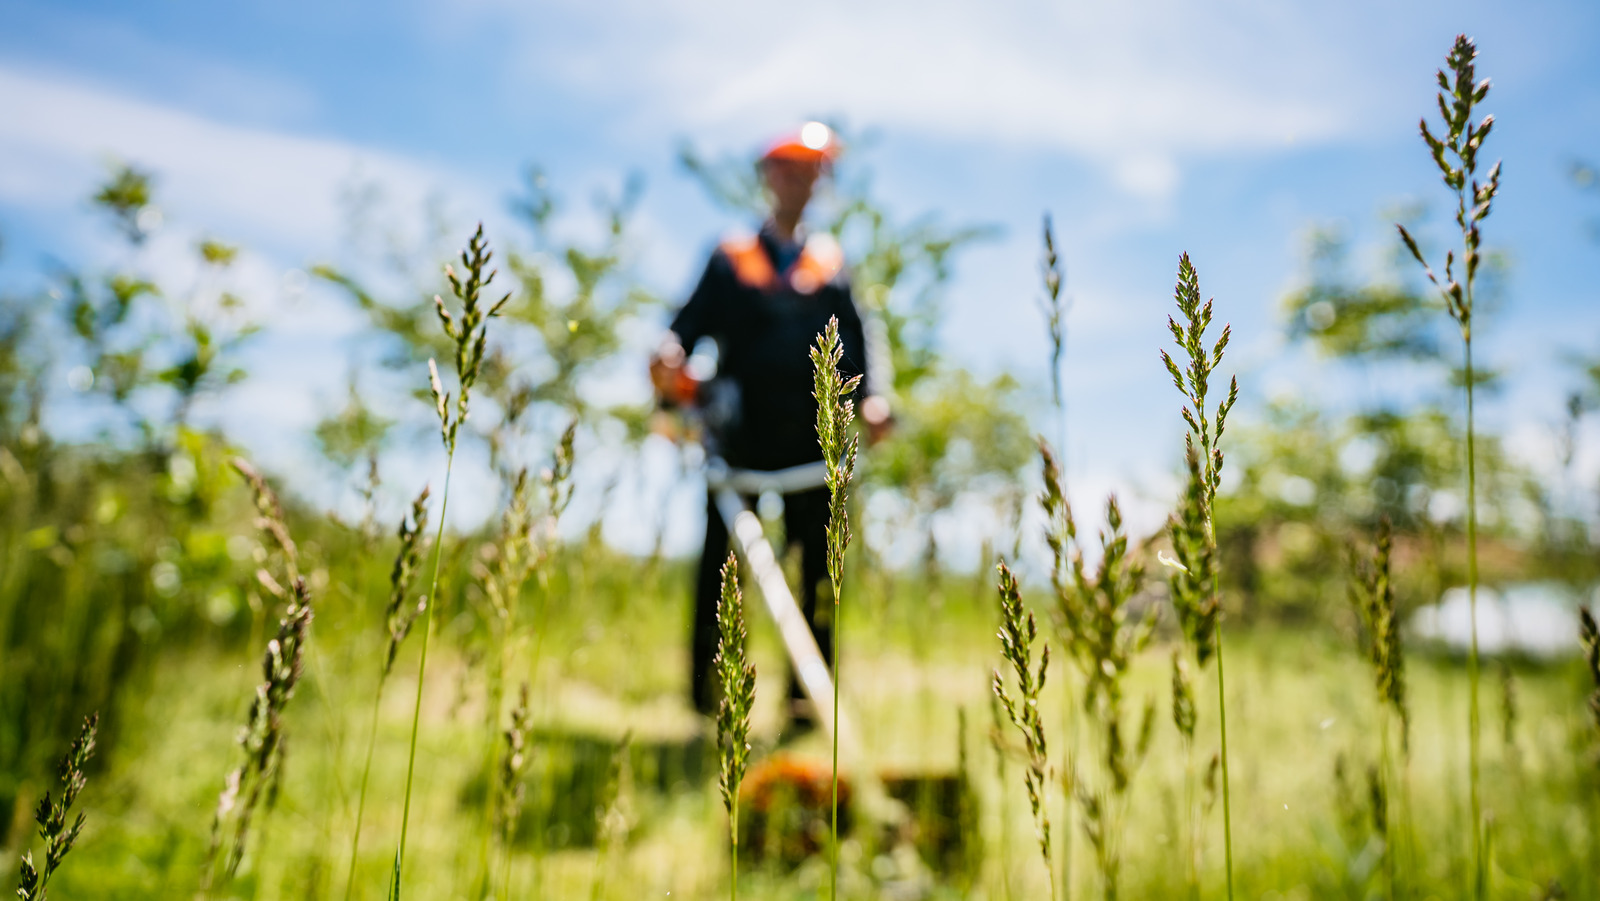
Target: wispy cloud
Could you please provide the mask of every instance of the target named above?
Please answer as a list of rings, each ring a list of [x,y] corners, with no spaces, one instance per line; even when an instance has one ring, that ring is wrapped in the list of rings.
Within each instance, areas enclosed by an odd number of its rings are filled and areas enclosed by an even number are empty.
[[[228,124],[101,87],[0,66],[0,177],[0,202],[54,214],[80,203],[88,188],[103,176],[107,161],[119,158],[156,172],[163,204],[190,220],[250,241],[261,241],[292,253],[324,252],[338,245],[344,214],[339,205],[341,194],[356,175],[381,183],[400,203],[417,210],[429,193],[447,188],[455,195],[492,205],[492,196],[457,175],[387,152],[336,140]]]
[[[1347,68],[1352,44],[1327,40],[1329,24],[1260,4],[1234,3],[1221,11],[1172,0],[1068,7],[1059,3],[975,4],[949,0],[896,0],[879,4],[820,0],[800,6],[753,4],[727,0],[668,5],[631,0],[599,8],[587,4],[519,13],[489,2],[493,18],[520,17],[533,50],[526,58],[537,80],[556,79],[593,95],[637,102],[635,117],[640,128],[688,130],[740,140],[806,115],[836,114],[894,131],[959,141],[1056,149],[1101,163],[1121,188],[1141,196],[1163,196],[1175,188],[1184,154],[1263,149],[1335,138],[1355,131],[1370,94],[1327,74]],[[592,37],[578,45],[556,39],[574,28]]]

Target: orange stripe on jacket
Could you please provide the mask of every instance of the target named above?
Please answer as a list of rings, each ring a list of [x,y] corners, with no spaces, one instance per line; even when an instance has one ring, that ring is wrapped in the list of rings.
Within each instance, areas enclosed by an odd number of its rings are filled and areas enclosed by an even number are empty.
[[[842,249],[830,234],[820,233],[809,237],[799,256],[784,275],[790,287],[800,294],[812,294],[833,280],[843,268],[844,259]],[[757,236],[732,236],[719,245],[731,264],[736,278],[744,285],[764,291],[775,291],[779,284],[779,277]]]
[[[719,246],[730,262],[735,275],[741,284],[764,291],[775,289],[777,275],[767,254],[756,235],[728,237]]]

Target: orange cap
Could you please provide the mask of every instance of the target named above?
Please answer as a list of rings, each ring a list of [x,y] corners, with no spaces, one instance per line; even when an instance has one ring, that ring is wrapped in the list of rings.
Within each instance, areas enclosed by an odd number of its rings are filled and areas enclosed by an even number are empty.
[[[827,164],[834,161],[841,149],[839,138],[833,130],[823,123],[811,120],[795,131],[784,135],[771,143],[761,157],[763,161],[771,159],[786,159]]]

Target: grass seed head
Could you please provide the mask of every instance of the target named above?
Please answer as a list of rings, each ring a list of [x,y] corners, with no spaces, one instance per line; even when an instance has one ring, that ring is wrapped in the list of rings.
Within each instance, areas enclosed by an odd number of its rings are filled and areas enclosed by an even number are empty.
[[[1038,498],[1046,518],[1045,539],[1052,556],[1051,578],[1057,601],[1054,622],[1064,647],[1071,647],[1072,637],[1079,633],[1085,614],[1078,594],[1073,589],[1077,576],[1081,576],[1082,555],[1075,555],[1076,530],[1071,506],[1064,492],[1060,465],[1048,443],[1041,438],[1039,444],[1044,488]]]
[[[419,597],[415,605],[408,605],[406,601],[424,549],[428,516],[429,487],[425,486],[412,503],[409,517],[402,516],[398,529],[399,547],[391,573],[391,591],[385,615],[388,639],[383,670],[385,677],[391,671],[400,646],[408,635],[415,621],[425,610],[429,599],[425,596]]]
[[[1047,871],[1053,873],[1049,820],[1044,798],[1049,776],[1049,757],[1039,699],[1046,682],[1050,657],[1048,643],[1043,646],[1038,656],[1037,669],[1033,665],[1033,646],[1038,634],[1034,616],[1024,606],[1018,585],[1009,567],[1002,561],[997,566],[1001,624],[998,634],[1003,660],[1011,664],[1017,688],[1015,697],[1007,688],[1006,681],[997,668],[992,675],[992,690],[1008,717],[1022,735],[1027,763],[1024,779],[1041,852]]]
[[[742,784],[749,757],[749,718],[754,705],[756,672],[754,666],[746,660],[745,646],[747,637],[741,591],[738,584],[738,569],[736,557],[731,552],[721,571],[721,593],[718,606],[719,646],[713,664],[718,676],[722,693],[716,720],[720,766],[719,786],[725,807],[731,817],[736,809],[738,788]]]
[[[77,840],[85,822],[85,813],[79,812],[69,827],[67,820],[69,812],[86,783],[85,768],[96,747],[99,713],[85,717],[79,733],[58,765],[57,774],[61,786],[60,795],[54,799],[47,791],[34,812],[40,837],[46,841],[45,860],[42,870],[37,867],[31,851],[25,852],[21,860],[17,896],[24,901],[43,901],[47,896],[47,884]]]
[[[1217,628],[1220,615],[1220,598],[1216,590],[1218,581],[1217,552],[1208,530],[1207,513],[1206,479],[1200,458],[1191,436],[1186,445],[1187,482],[1178,508],[1169,518],[1167,530],[1173,553],[1172,559],[1161,558],[1168,568],[1169,598],[1187,643],[1193,650],[1197,664],[1203,668],[1215,652]]]
[[[1129,604],[1144,586],[1145,570],[1136,554],[1130,554],[1118,502],[1114,495],[1108,498],[1106,508],[1107,528],[1100,533],[1101,559],[1092,577],[1083,565],[1081,550],[1075,548],[1071,592],[1081,617],[1077,631],[1071,635],[1068,650],[1085,677],[1083,703],[1089,711],[1104,702],[1120,705],[1122,683],[1134,656],[1145,648],[1153,636],[1157,608],[1153,607],[1138,621],[1128,621]]]
[[[257,581],[280,600],[289,600],[289,588],[299,577],[297,548],[289,533],[283,509],[278,497],[261,473],[242,457],[233,457],[229,463],[245,480],[251,489],[257,513],[254,526],[266,535],[278,550],[283,562],[285,579],[280,580],[264,567],[257,571]]]
[[[1202,786],[1204,795],[1204,809],[1209,812],[1214,806],[1218,798],[1218,782],[1220,770],[1220,753],[1213,753],[1208,764]]]
[[[1479,151],[1495,124],[1491,114],[1473,123],[1474,110],[1485,99],[1490,88],[1490,79],[1477,80],[1475,66],[1478,51],[1472,39],[1458,34],[1447,57],[1445,69],[1437,71],[1438,103],[1442,128],[1437,137],[1425,118],[1420,121],[1419,130],[1445,185],[1457,194],[1456,222],[1463,236],[1462,273],[1457,277],[1455,250],[1447,252],[1442,279],[1429,265],[1415,240],[1402,225],[1396,224],[1403,243],[1443,298],[1450,314],[1459,324],[1464,336],[1470,336],[1475,276],[1482,262],[1480,222],[1488,216],[1500,185],[1501,163],[1496,162],[1481,183],[1477,177]]]
[[[525,798],[525,785],[522,777],[527,765],[529,756],[528,737],[531,721],[529,698],[531,688],[526,680],[520,686],[518,701],[510,712],[510,722],[502,734],[505,747],[501,758],[498,783],[499,802],[496,806],[496,827],[503,843],[509,845],[515,833]]]
[[[1168,577],[1172,601],[1185,635],[1201,667],[1214,655],[1220,607],[1214,510],[1225,456],[1218,445],[1225,431],[1227,417],[1237,399],[1237,379],[1231,379],[1227,396],[1213,406],[1209,405],[1210,385],[1231,337],[1231,326],[1225,325],[1219,338],[1208,346],[1206,334],[1213,317],[1213,300],[1202,303],[1197,272],[1186,252],[1180,258],[1174,297],[1181,319],[1169,315],[1168,328],[1187,363],[1183,367],[1164,349],[1159,352],[1172,381],[1185,399],[1180,413],[1187,427],[1186,446],[1187,481],[1185,494],[1168,527],[1176,563]]]
[[[1185,741],[1192,743],[1197,720],[1194,691],[1186,660],[1179,648],[1174,648],[1171,658],[1172,664],[1172,712],[1174,724]]]
[[[861,375],[846,377],[838,371],[844,355],[836,316],[831,318],[810,353],[814,368],[814,397],[817,402],[817,433],[826,468],[826,484],[830,494],[830,515],[827,530],[827,564],[836,599],[843,580],[844,555],[851,539],[846,502],[856,463],[858,439],[849,429],[855,415],[853,396],[860,384]]]
[[[1082,707],[1100,744],[1094,756],[1099,762],[1099,779],[1076,772],[1070,773],[1074,796],[1084,816],[1083,828],[1096,857],[1108,897],[1115,897],[1120,865],[1121,822],[1132,780],[1146,757],[1153,738],[1156,710],[1154,698],[1147,699],[1132,743],[1127,740],[1123,715],[1124,683],[1134,658],[1149,644],[1154,632],[1156,607],[1138,620],[1130,620],[1130,603],[1143,587],[1145,571],[1136,554],[1130,553],[1119,504],[1113,495],[1106,505],[1106,528],[1100,532],[1101,559],[1092,576],[1084,564],[1082,550],[1072,541],[1068,579],[1060,590],[1062,638],[1070,659],[1083,676],[1075,702]],[[1185,711],[1179,711],[1184,702],[1175,696],[1175,718],[1192,716],[1192,690]],[[1175,680],[1187,672],[1174,669]]]
[[[459,275],[453,266],[445,266],[445,273],[453,295],[461,307],[459,315],[452,315],[441,297],[434,295],[435,311],[443,329],[455,346],[454,362],[458,380],[458,391],[452,411],[451,396],[444,390],[434,359],[429,361],[430,385],[441,426],[441,436],[448,453],[454,454],[459,427],[468,417],[470,392],[478,377],[485,354],[488,320],[498,315],[511,296],[509,292],[488,306],[482,302],[481,293],[493,280],[497,272],[487,268],[493,256],[480,223],[459,258],[465,275]]]
[[[245,854],[254,813],[264,800],[269,808],[275,798],[285,752],[285,732],[281,717],[301,677],[303,654],[313,616],[309,593],[303,578],[295,580],[293,599],[280,622],[276,636],[269,641],[262,660],[263,681],[257,686],[243,727],[236,740],[245,753],[245,760],[227,776],[214,819],[204,883],[208,889],[215,875],[217,858],[229,833],[229,849],[223,863],[223,870],[230,878],[236,871]]]
[[[1063,295],[1065,272],[1056,248],[1051,218],[1047,213],[1043,218],[1042,233],[1042,250],[1040,264],[1044,293],[1040,301],[1041,311],[1045,320],[1051,343],[1051,380],[1053,401],[1059,409],[1064,402],[1061,378],[1061,363],[1065,349],[1065,318],[1071,307],[1071,299]]]
[[[565,429],[553,452],[551,466],[541,473],[541,480],[545,487],[547,503],[547,516],[552,528],[565,510],[572,497],[572,470],[575,458],[573,448],[578,421],[575,417]]]
[[[1356,589],[1353,595],[1358,616],[1366,636],[1365,651],[1373,672],[1375,689],[1380,703],[1390,707],[1400,721],[1402,749],[1409,749],[1409,711],[1406,697],[1403,649],[1400,624],[1396,609],[1391,575],[1392,529],[1388,517],[1380,519],[1371,561],[1359,564]]]
[[[1388,790],[1382,773],[1378,766],[1369,765],[1367,769],[1368,799],[1374,833],[1385,840],[1388,835]]]
[[[508,503],[502,514],[500,530],[494,541],[485,544],[481,549],[482,565],[475,568],[487,602],[491,628],[504,632],[511,621],[523,586],[532,570],[539,562],[538,553],[533,540],[534,518],[529,496],[530,486],[527,470],[523,468],[514,478]]]

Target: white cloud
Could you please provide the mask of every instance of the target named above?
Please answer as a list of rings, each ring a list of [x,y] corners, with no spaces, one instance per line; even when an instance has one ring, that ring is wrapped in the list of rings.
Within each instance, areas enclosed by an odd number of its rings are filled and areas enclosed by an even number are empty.
[[[112,159],[122,159],[156,172],[161,203],[185,219],[248,241],[263,241],[296,253],[325,252],[338,244],[343,217],[338,197],[355,172],[385,185],[409,209],[419,209],[430,191],[446,187],[486,208],[488,195],[449,173],[390,154],[334,140],[231,125],[108,90],[0,66],[0,176],[0,201],[52,212],[78,204]]]
[[[808,115],[837,115],[895,132],[990,144],[1030,146],[1072,152],[1105,165],[1116,182],[1135,195],[1162,197],[1177,187],[1182,154],[1284,147],[1286,141],[1314,142],[1349,133],[1360,119],[1361,92],[1326,73],[1350,68],[1325,24],[1245,1],[1203,10],[1178,0],[1068,7],[1056,3],[974,4],[951,0],[898,0],[868,5],[844,0],[815,0],[801,7],[720,0],[666,5],[632,0],[600,7],[574,4],[555,13],[487,2],[486,18],[520,17],[533,50],[526,56],[534,82],[555,80],[595,95],[637,104],[632,127],[648,132],[693,130],[735,142]],[[556,40],[576,28],[591,39],[578,43]]]
[[[1180,175],[1177,164],[1171,157],[1154,153],[1144,152],[1133,154],[1116,162],[1113,172],[1116,182],[1130,193],[1153,198],[1168,197],[1177,185]]]

